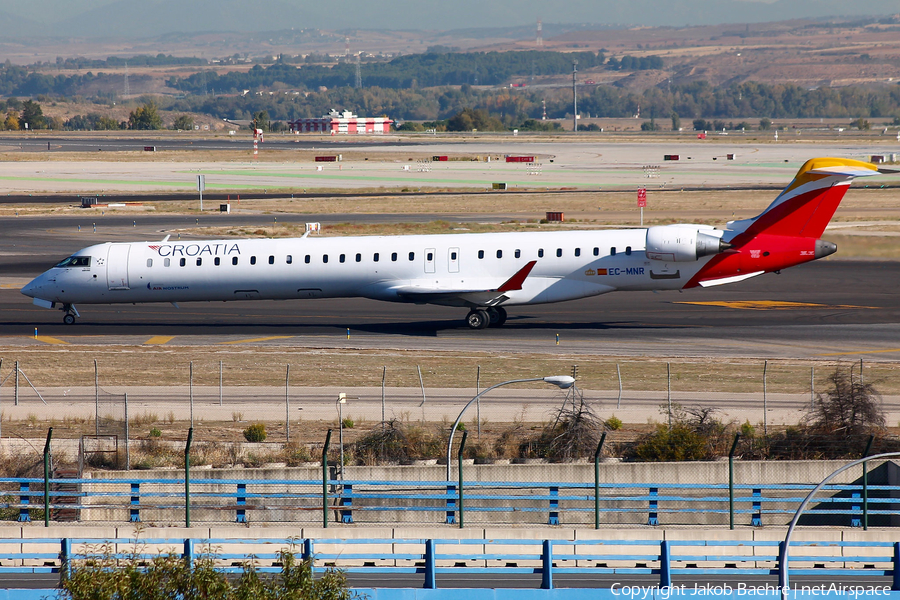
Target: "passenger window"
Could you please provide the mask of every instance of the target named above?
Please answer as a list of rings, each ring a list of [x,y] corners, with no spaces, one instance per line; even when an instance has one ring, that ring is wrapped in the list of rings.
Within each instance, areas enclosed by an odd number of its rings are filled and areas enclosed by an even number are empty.
[[[556,254],[557,257],[562,257],[562,255],[563,253],[561,248],[558,248]]]
[[[238,265],[238,257],[233,257],[232,262],[233,265]]]
[[[520,249],[516,249],[514,254],[517,259],[521,257],[521,251]]]
[[[484,257],[484,252],[483,250],[479,250],[478,253],[478,257],[479,259],[483,259]]]
[[[323,256],[323,263],[328,263],[328,255],[326,254],[324,255]]]
[[[220,257],[215,257],[214,260],[214,265],[219,267],[221,262]]]
[[[576,248],[574,252],[574,254],[576,257],[580,257],[581,253],[581,249],[580,248]]]
[[[304,260],[305,263],[308,264],[311,262],[311,256],[309,255],[305,255]]]
[[[196,260],[196,266],[201,266],[202,264],[202,258],[199,258],[199,256]]]
[[[497,250],[496,252],[496,256],[498,259],[502,258],[502,250]]]
[[[164,261],[164,267],[169,267],[171,263],[171,262],[169,258],[165,258]]]
[[[415,253],[413,252],[409,252],[409,261],[414,261],[415,259]]]
[[[451,252],[451,260],[457,260],[457,252],[453,251],[455,252]]]
[[[182,267],[186,266],[186,260],[185,258],[181,258],[180,261],[180,266]]]
[[[593,251],[593,255],[595,256],[599,256],[599,247],[594,247]]]
[[[433,260],[433,253],[429,252],[426,256],[426,260],[430,262],[431,261]]]
[[[357,262],[361,262],[361,254],[359,253],[357,253],[355,257],[355,261]]]
[[[292,255],[287,255],[286,258],[286,264],[292,264]]]
[[[373,257],[373,261],[375,262],[379,262],[380,254],[378,253],[374,253]]]
[[[541,258],[544,256],[544,251],[543,249],[539,249],[538,252],[538,257]]]
[[[153,263],[153,262],[152,258],[148,258],[147,261],[147,268],[152,267]]]
[[[339,257],[339,261],[340,263],[344,263],[346,258],[346,255],[344,254],[340,254]]]
[[[611,247],[610,252],[610,256],[615,256],[616,254],[616,247]]]
[[[629,246],[627,246],[625,250],[625,254],[629,256],[632,254],[632,248]]]
[[[391,260],[395,262],[396,262],[398,258],[398,254],[395,252],[391,254]]]
[[[250,259],[250,263],[251,265],[255,265],[256,263],[256,258],[255,256],[251,256]]]
[[[270,265],[273,265],[275,261],[275,257],[272,255],[270,255],[268,261]]]

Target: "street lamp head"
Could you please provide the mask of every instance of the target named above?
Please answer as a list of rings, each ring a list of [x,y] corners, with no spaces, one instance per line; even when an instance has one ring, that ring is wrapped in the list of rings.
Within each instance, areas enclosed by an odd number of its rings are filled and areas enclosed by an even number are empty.
[[[562,389],[567,389],[574,385],[575,381],[574,377],[568,376],[549,376],[543,378],[543,381],[557,386]]]
[[[338,396],[338,403],[342,404],[346,403],[346,393],[341,392]]]

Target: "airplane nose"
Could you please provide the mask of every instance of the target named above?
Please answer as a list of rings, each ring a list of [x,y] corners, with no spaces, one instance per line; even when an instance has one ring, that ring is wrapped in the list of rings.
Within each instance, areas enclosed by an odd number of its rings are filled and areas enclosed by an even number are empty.
[[[38,277],[21,288],[20,292],[24,295],[34,298],[40,289],[40,285],[38,283]]]

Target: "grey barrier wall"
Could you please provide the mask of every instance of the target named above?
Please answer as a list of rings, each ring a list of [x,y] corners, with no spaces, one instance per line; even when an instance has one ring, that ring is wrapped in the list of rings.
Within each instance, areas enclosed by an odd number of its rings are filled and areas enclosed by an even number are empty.
[[[728,463],[720,461],[681,463],[633,463],[607,462],[599,465],[600,523],[605,527],[629,525],[684,525],[729,526]],[[586,526],[594,524],[594,464],[464,465],[467,524],[478,526],[506,523],[540,525],[554,522]],[[197,523],[233,522],[240,511],[250,523],[321,524],[323,507],[321,465],[296,468],[248,469],[197,468],[191,472],[192,518]],[[456,469],[451,482],[446,482],[443,464],[378,467],[347,467],[341,481],[331,469],[328,478],[328,509],[332,522],[362,524],[448,524],[448,512],[457,513]],[[737,526],[769,526],[786,524],[808,490],[842,465],[842,461],[736,461]],[[165,469],[135,472],[93,472],[85,476],[99,481],[83,483],[85,509],[79,513],[82,522],[101,523],[127,522],[134,513],[124,497],[136,493],[129,480],[140,479],[140,520],[149,524],[174,524],[183,516],[182,470]],[[888,499],[900,496],[900,490],[877,490],[881,486],[900,486],[900,470],[893,461],[868,465],[868,485],[873,486],[871,515],[873,525],[898,526],[897,507]],[[839,504],[821,503],[806,524],[851,525],[853,518],[833,513],[859,507],[860,490],[835,489],[824,496]],[[834,484],[859,487],[862,471],[843,473]]]

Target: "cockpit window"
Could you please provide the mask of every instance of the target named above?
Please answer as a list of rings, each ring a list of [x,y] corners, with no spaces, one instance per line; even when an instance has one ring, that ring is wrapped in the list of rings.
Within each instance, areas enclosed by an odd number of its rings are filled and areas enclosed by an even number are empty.
[[[89,256],[70,256],[54,266],[61,268],[80,267],[90,267],[91,257]]]

